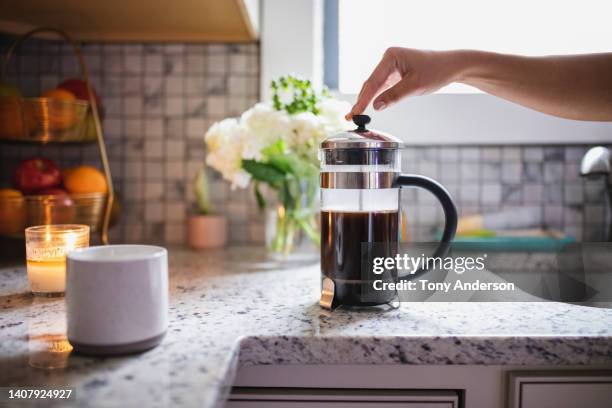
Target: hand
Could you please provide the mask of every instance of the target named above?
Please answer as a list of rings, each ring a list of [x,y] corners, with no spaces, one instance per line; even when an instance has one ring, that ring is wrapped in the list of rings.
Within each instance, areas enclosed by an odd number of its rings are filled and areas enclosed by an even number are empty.
[[[405,97],[413,95],[423,95],[431,93],[456,80],[460,71],[455,52],[451,51],[427,51],[395,47],[387,49],[378,65],[363,85],[355,104],[346,116],[347,121],[351,119],[353,115],[361,114],[377,94],[373,104],[374,110],[382,110]]]

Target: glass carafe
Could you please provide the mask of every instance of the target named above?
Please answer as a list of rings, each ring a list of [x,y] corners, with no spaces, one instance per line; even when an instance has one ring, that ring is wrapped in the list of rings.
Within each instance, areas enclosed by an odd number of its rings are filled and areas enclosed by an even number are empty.
[[[400,188],[409,186],[427,189],[441,202],[445,215],[445,226],[440,244],[432,256],[444,256],[455,234],[457,223],[457,210],[451,197],[445,188],[435,181],[424,176],[401,173],[401,140],[383,133],[365,128],[371,119],[365,115],[356,115],[353,119],[357,126],[356,130],[340,133],[322,142],[320,151],[321,167],[321,261],[322,285],[321,306],[330,309],[340,305],[355,306],[368,306],[388,303],[395,297],[395,293],[387,291],[373,291],[371,283],[380,277],[364,266],[364,261],[373,255],[392,257],[397,254],[400,228]],[[398,279],[396,274],[385,279]]]

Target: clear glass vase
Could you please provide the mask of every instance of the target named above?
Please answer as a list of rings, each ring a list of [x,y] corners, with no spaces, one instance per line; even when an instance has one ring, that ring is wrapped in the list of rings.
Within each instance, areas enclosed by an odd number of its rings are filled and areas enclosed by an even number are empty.
[[[280,196],[276,204],[266,209],[266,225],[265,230],[266,246],[271,257],[275,260],[284,261],[316,261],[319,257],[319,246],[320,238],[319,219],[318,186],[314,186],[309,182],[300,182],[300,193],[297,200],[282,200]]]

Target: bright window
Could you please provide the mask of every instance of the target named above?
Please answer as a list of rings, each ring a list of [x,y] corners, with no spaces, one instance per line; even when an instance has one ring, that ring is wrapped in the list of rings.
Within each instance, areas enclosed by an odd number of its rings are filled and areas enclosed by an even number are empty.
[[[568,54],[612,51],[612,2],[603,0],[560,1],[542,0],[505,0],[501,1],[481,0],[424,0],[418,1],[396,0],[339,0],[338,11],[338,88],[341,93],[356,94],[388,46],[398,46],[437,50],[467,48],[528,55]],[[454,84],[440,91],[448,93],[460,93],[477,92],[474,88],[458,84]]]

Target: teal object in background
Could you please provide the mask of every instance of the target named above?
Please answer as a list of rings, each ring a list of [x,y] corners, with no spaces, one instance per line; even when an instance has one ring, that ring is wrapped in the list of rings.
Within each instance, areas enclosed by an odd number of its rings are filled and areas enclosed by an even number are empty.
[[[487,237],[459,236],[454,239],[453,244],[453,249],[462,250],[481,250],[485,249],[489,251],[534,252],[556,252],[568,245],[577,242],[573,236],[566,236],[561,238],[547,237],[507,237],[501,236]]]

